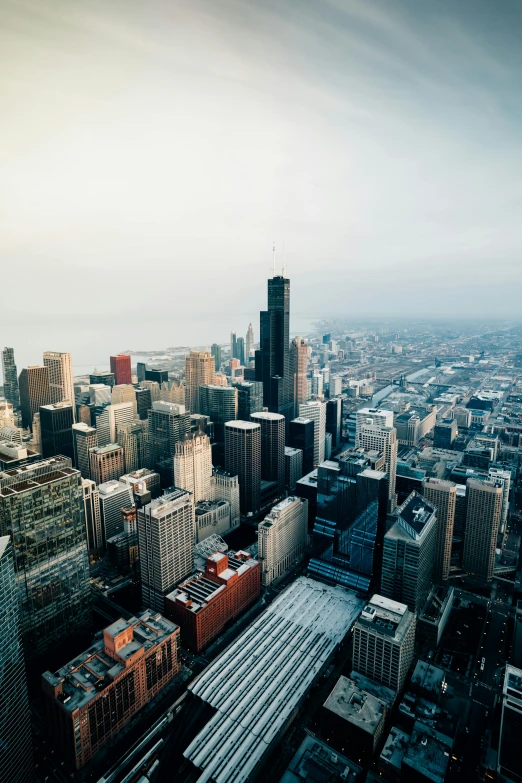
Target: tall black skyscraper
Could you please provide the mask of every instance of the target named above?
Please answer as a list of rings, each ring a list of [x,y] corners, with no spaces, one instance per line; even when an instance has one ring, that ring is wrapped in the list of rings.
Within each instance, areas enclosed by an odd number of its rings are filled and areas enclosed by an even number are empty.
[[[2,352],[3,380],[4,395],[8,403],[12,405],[15,410],[20,409],[20,401],[17,371],[15,361],[13,348],[5,347]]]
[[[256,380],[263,382],[263,404],[271,412],[283,414],[288,422],[294,417],[294,405],[293,401],[294,387],[293,376],[290,358],[289,332],[290,310],[290,280],[282,276],[275,276],[268,280],[268,310],[260,312],[260,348],[255,353]]]

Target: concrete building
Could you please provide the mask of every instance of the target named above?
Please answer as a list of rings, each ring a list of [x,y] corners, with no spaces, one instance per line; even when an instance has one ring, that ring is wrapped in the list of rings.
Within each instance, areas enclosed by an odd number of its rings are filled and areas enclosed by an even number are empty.
[[[302,337],[298,336],[292,340],[290,351],[291,358],[293,365],[294,389],[294,416],[299,416],[299,406],[305,404],[309,397],[307,390],[308,358],[308,346],[306,340]]]
[[[151,458],[150,455],[150,445],[148,429],[148,422],[141,420],[136,416],[129,422],[117,425],[117,442],[123,450],[124,469],[128,474],[141,469],[150,467]]]
[[[200,386],[199,393],[200,393],[199,410],[200,413],[209,417],[214,424],[214,436],[216,441],[224,442],[224,431],[225,423],[232,420],[237,419],[238,403],[238,390],[234,387],[226,387],[213,384]]]
[[[132,404],[134,414],[137,415],[137,411],[136,390],[132,384],[117,384],[112,387],[111,398],[111,404],[115,405],[120,403],[129,402]]]
[[[401,691],[414,657],[414,648],[416,617],[405,605],[376,594],[365,606],[354,625],[353,648],[353,666],[355,671],[396,691]]]
[[[149,413],[149,438],[151,453],[151,462],[153,467],[157,467],[161,461],[174,457],[177,442],[184,440],[191,431],[190,415],[183,406],[156,400],[152,405],[152,409]]]
[[[64,456],[74,460],[74,451],[72,427],[74,420],[74,414],[73,405],[67,402],[58,402],[47,405],[41,406],[39,411],[40,419],[40,430],[42,457],[49,458],[58,455]]]
[[[454,441],[457,436],[458,430],[457,421],[454,419],[445,419],[436,423],[434,429],[434,442],[433,444],[435,448],[447,449],[451,449]]]
[[[132,384],[131,359],[130,355],[120,354],[119,355],[110,357],[110,372],[114,375],[115,385],[128,384]]]
[[[90,648],[64,667],[55,672],[46,671],[42,676],[42,687],[45,701],[47,721],[53,741],[75,769],[80,769],[147,704],[169,684],[180,671],[179,648],[179,627],[159,614],[147,610],[129,620],[119,619],[103,631],[103,638],[94,641]]]
[[[389,489],[389,511],[392,512],[396,504],[396,479],[398,446],[396,430],[392,427],[383,427],[376,425],[369,425],[362,424],[357,431],[356,442],[357,448],[362,448],[368,451],[381,452],[384,456],[384,460],[385,470],[388,475]]]
[[[49,371],[49,378],[51,394],[51,402],[65,402],[70,404],[73,408],[74,414],[74,403],[75,399],[74,390],[74,384],[72,370],[72,358],[70,353],[47,351],[43,355],[43,365],[47,367]]]
[[[0,399],[0,430],[6,427],[15,428],[14,412],[13,405],[6,400]]]
[[[272,510],[258,526],[259,557],[261,562],[262,585],[267,586],[282,576],[291,568],[303,558],[307,539],[308,523],[308,500],[295,496],[291,496],[274,506]]]
[[[132,402],[121,402],[123,403],[110,404],[105,406],[96,417],[96,427],[98,435],[98,445],[103,446],[116,443],[118,435],[118,428],[125,424],[132,423],[135,413]]]
[[[337,375],[331,375],[329,383],[329,395],[330,399],[338,397],[342,394],[342,377]]]
[[[194,507],[190,494],[182,490],[172,490],[161,497],[138,509],[137,520],[139,552],[142,588],[142,603],[152,607],[158,611],[164,611],[164,597],[172,591],[176,584],[188,576],[193,569],[194,559],[193,549],[196,542],[195,533],[195,518]]]
[[[93,373],[90,376],[90,384],[100,385],[98,384],[106,385],[112,387],[116,384],[115,374],[113,372],[103,371],[99,371],[95,369]]]
[[[196,542],[199,543],[213,534],[221,536],[229,532],[231,528],[230,515],[230,506],[228,502],[223,500],[201,500],[195,503],[195,512]]]
[[[230,525],[231,529],[237,528],[240,524],[240,498],[239,481],[237,475],[231,475],[227,472],[218,468],[214,468],[210,482],[210,499],[214,501],[227,501],[230,507]]]
[[[204,571],[182,582],[178,588],[165,597],[165,614],[181,628],[181,638],[184,646],[197,653],[217,637],[226,625],[236,618],[260,596],[260,569],[259,562],[251,557],[247,552],[239,551],[227,553],[216,552],[207,557]]]
[[[324,461],[325,455],[326,413],[326,401],[310,400],[304,404],[299,406],[299,419],[311,419],[314,423],[314,454],[313,461],[314,467]]]
[[[522,780],[522,755],[520,751],[520,740],[522,729],[522,670],[508,664],[505,671],[502,698],[502,711],[497,772],[500,780],[517,781]]]
[[[393,416],[393,412],[384,409],[364,407],[356,411],[356,447],[365,446],[359,439],[359,434],[362,428],[374,426],[381,428],[390,428],[394,426]]]
[[[211,347],[211,354],[214,358],[215,364],[215,371],[216,373],[220,371],[222,362],[222,356],[221,345],[214,343]]]
[[[115,565],[120,573],[127,574],[135,567],[139,560],[136,513],[136,508],[121,508],[121,514],[123,525],[123,531],[107,540],[107,548],[110,562]]]
[[[241,382],[233,382],[232,385],[237,391],[238,398],[237,417],[240,420],[250,421],[251,414],[263,410],[263,386],[261,382],[245,380]]]
[[[191,413],[200,413],[200,387],[204,385],[214,384],[215,366],[215,360],[211,353],[203,352],[191,351],[185,360],[186,404],[186,409]]]
[[[371,760],[380,743],[384,728],[387,712],[387,707],[386,703],[357,686],[354,682],[346,677],[341,676],[332,690],[323,706],[321,713],[323,730],[327,733],[329,743],[337,750],[351,749],[357,761]]]
[[[72,431],[74,454],[74,463],[84,479],[90,479],[90,457],[89,452],[98,446],[96,428],[89,426],[84,423],[80,422],[72,426]]]
[[[456,483],[435,478],[428,478],[423,481],[422,488],[422,493],[427,500],[436,507],[436,532],[435,555],[433,573],[433,579],[437,581],[446,581],[449,575],[457,491]]]
[[[85,630],[90,623],[90,591],[81,474],[71,467],[70,459],[57,457],[33,463],[22,468],[0,473],[0,535],[9,535],[13,544],[17,588],[20,602],[20,620],[26,658],[31,660],[51,649],[66,637]]]
[[[412,446],[417,446],[423,437],[433,430],[436,422],[436,408],[429,406],[425,408],[416,405],[416,408],[407,410],[395,416],[394,424],[397,431],[397,439],[400,444]]]
[[[340,397],[327,400],[326,411],[326,435],[330,434],[332,441],[332,450],[336,450],[340,448],[341,444],[341,435],[342,429],[341,425],[342,421],[342,401]]]
[[[99,485],[106,482],[112,481],[118,479],[125,471],[123,448],[114,443],[93,448],[89,451],[90,471],[90,475],[93,481]]]
[[[258,512],[260,507],[261,469],[261,429],[259,424],[253,422],[234,421],[225,423],[225,467],[227,472],[232,475],[237,475],[239,483],[240,499],[240,509],[242,514],[254,514]]]
[[[85,523],[87,546],[89,557],[96,558],[102,554],[104,545],[99,494],[95,482],[89,479],[82,478],[82,486]]]
[[[17,369],[13,348],[5,347],[2,351],[3,387],[3,391],[6,401],[16,410],[20,410],[20,400]]]
[[[32,428],[34,414],[39,413],[40,406],[50,404],[52,401],[49,376],[49,368],[45,366],[30,366],[21,370],[19,378],[19,384],[20,404],[22,419],[22,426],[25,428]]]
[[[289,446],[301,450],[303,454],[303,476],[309,473],[313,470],[314,464],[314,432],[315,426],[314,422],[311,418],[301,417],[297,417],[290,422],[289,429]]]
[[[401,779],[402,762],[408,748],[410,740],[410,735],[401,730],[396,727],[392,727],[386,740],[379,758],[379,773],[387,783],[400,783]]]
[[[285,447],[285,483],[287,490],[292,492],[295,490],[297,481],[303,477],[303,453],[301,449],[289,447]]]
[[[251,422],[259,424],[261,433],[261,480],[277,483],[277,493],[279,497],[283,496],[285,488],[285,419],[281,414],[262,411],[251,415]]]
[[[212,474],[212,456],[210,440],[207,435],[202,434],[176,443],[176,451],[174,457],[174,483],[177,488],[183,489],[191,493],[194,503],[211,497],[210,482]]]
[[[123,524],[121,516],[121,509],[129,507],[133,505],[133,496],[132,491],[129,485],[123,482],[115,480],[110,480],[99,485],[98,488],[100,507],[102,532],[103,546],[105,548],[106,541],[123,530]]]
[[[494,480],[488,480],[468,479],[466,486],[466,525],[463,554],[463,567],[469,574],[488,581],[492,579],[494,570],[496,545],[502,510],[503,492],[503,484]]]
[[[141,388],[149,392],[151,404],[155,402],[160,400],[161,391],[159,383],[156,381],[145,380],[140,382],[140,388]]]
[[[151,393],[150,389],[144,388],[136,388],[135,390],[137,410],[137,414],[141,420],[148,420],[148,413],[152,406],[152,402]]]
[[[161,386],[159,399],[168,402],[185,406],[186,400],[185,385],[179,380],[164,381]]]
[[[362,768],[342,754],[332,752],[332,748],[326,743],[318,739],[308,728],[304,739],[282,777],[279,783],[316,783],[318,775],[324,776],[327,783],[355,783],[361,778]]]
[[[502,504],[500,526],[500,531],[504,532],[506,528],[509,511],[509,500],[512,477],[511,471],[493,467],[490,467],[488,473],[490,479],[498,483],[501,483],[503,491],[502,500]]]
[[[381,591],[383,596],[407,604],[409,609],[417,614],[421,611],[431,588],[437,529],[436,507],[417,493],[411,493],[404,503],[396,509],[394,516],[396,520],[384,537]]]
[[[0,670],[1,674],[0,703],[0,780],[6,783],[31,783],[34,779],[34,767],[29,703],[23,652],[20,634],[19,607],[19,599],[15,576],[13,550],[9,536],[1,536],[0,541]]]
[[[120,477],[120,481],[130,486],[135,497],[144,491],[150,493],[152,499],[159,497],[161,493],[160,480],[159,474],[147,468],[142,468],[124,475]]]

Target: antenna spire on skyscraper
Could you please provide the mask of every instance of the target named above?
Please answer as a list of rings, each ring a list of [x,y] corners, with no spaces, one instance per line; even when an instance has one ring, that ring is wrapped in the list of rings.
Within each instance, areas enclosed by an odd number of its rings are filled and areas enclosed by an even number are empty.
[[[272,267],[273,277],[277,276],[276,275],[275,270],[276,270],[275,251],[275,241],[273,244],[273,248]]]

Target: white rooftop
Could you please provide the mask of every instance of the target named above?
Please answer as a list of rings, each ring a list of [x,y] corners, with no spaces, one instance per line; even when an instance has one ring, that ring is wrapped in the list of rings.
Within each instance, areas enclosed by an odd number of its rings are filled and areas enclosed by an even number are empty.
[[[273,412],[264,411],[254,412],[256,413],[251,414],[251,417],[257,419],[269,420],[278,421],[284,420],[284,416],[280,414]]]
[[[245,430],[252,430],[259,429],[260,425],[254,422],[250,422],[239,420],[232,420],[225,423],[226,427]]]

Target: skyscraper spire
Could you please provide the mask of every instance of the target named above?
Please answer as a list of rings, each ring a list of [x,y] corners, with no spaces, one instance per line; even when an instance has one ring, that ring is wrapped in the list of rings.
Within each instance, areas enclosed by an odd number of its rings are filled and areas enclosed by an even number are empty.
[[[276,267],[275,248],[275,241],[273,244],[272,269],[272,277],[275,277],[276,275]]]

